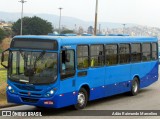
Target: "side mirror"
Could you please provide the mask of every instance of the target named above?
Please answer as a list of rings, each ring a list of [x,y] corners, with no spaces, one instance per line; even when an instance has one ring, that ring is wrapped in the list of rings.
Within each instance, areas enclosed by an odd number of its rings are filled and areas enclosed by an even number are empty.
[[[2,52],[1,61],[1,65],[6,68],[8,68],[8,64],[9,56],[9,49],[6,50]]]

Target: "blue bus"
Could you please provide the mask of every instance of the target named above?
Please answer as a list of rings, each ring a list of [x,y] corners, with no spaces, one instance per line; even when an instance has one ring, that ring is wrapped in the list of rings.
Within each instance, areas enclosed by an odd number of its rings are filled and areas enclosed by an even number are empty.
[[[27,105],[32,105],[38,107],[59,108],[72,105],[77,109],[82,109],[86,106],[88,101],[97,99],[117,94],[128,92],[133,96],[137,94],[141,88],[147,87],[158,80],[158,40],[154,37],[143,37],[119,36],[35,36],[26,35],[22,36],[15,36],[11,42],[10,48],[3,52],[2,55],[1,64],[8,70],[7,81],[8,84],[6,92],[8,102]]]

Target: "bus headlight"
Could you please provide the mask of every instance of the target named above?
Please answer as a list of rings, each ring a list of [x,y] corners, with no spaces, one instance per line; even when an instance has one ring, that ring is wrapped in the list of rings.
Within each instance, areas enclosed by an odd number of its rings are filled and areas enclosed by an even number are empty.
[[[54,94],[54,90],[51,90],[50,93],[52,96]]]
[[[8,86],[8,90],[11,90],[13,88],[10,86]]]
[[[8,85],[7,90],[8,88],[9,92],[14,93],[15,92],[13,88],[11,87],[13,86]]]
[[[53,89],[49,91],[43,96],[47,97],[50,97],[54,95],[55,91]]]

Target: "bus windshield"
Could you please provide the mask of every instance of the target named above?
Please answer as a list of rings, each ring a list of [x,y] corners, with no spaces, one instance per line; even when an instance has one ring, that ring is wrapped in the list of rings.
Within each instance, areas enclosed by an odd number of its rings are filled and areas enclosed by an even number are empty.
[[[57,53],[43,51],[41,52],[25,51],[19,50],[17,51],[11,51],[10,53],[10,57],[11,63],[9,69],[9,79],[13,81],[24,83],[35,84],[46,84],[55,82],[57,78]]]

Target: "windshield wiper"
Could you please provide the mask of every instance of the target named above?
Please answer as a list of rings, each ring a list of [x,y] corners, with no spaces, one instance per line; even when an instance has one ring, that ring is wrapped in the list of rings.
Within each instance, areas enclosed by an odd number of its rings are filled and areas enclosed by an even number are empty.
[[[39,61],[42,57],[43,59],[44,54],[45,56],[46,51],[44,49],[36,59],[35,60],[33,69],[34,68],[35,69],[37,61]]]
[[[37,61],[38,61],[45,55],[46,51],[42,51],[37,58],[36,58],[32,68],[30,67],[31,68],[26,68],[25,70],[25,74],[24,72],[25,76],[29,76],[29,77],[34,75],[35,73],[36,67],[35,69],[36,65]],[[24,59],[26,59],[26,56],[22,54]],[[32,60],[33,60],[33,59],[32,58]]]
[[[27,57],[25,56],[25,52],[23,55],[21,48],[19,51],[22,57],[25,62],[27,61]]]
[[[39,60],[45,55],[46,51],[43,50],[37,58],[36,58],[35,62],[37,62]]]

